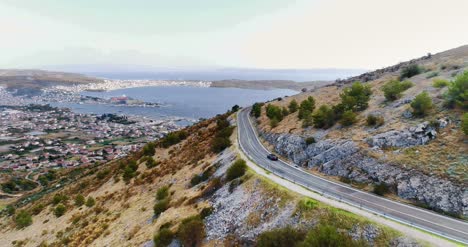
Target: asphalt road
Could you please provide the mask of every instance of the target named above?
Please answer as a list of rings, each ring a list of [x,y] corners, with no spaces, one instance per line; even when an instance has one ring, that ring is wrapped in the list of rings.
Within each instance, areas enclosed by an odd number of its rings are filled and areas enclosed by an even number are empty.
[[[311,190],[335,199],[383,216],[399,222],[419,228],[427,231],[468,245],[468,223],[464,221],[452,218],[413,206],[397,202],[369,193],[364,192],[350,187],[346,185],[325,179],[306,172],[288,163],[281,160],[277,161],[271,161],[266,157],[269,152],[260,142],[250,120],[249,116],[250,108],[245,108],[238,113],[238,124],[239,144],[244,153],[256,164],[283,178],[303,186]]]

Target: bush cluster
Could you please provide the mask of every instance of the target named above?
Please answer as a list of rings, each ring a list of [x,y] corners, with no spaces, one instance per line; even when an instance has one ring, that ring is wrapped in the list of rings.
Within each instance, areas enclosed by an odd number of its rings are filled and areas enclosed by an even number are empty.
[[[134,177],[137,175],[138,164],[137,163],[135,160],[129,160],[128,160],[126,165],[125,162],[126,161],[121,161],[120,165],[119,166],[120,169],[123,170],[122,176],[123,180],[127,183]]]
[[[148,169],[150,169],[156,167],[159,163],[155,161],[153,157],[148,157],[144,160],[146,160],[146,163],[145,164]]]
[[[340,122],[343,126],[350,126],[356,122],[357,122],[357,114],[350,110],[348,110],[344,112],[341,117]]]
[[[32,217],[30,213],[24,210],[21,210],[15,215],[14,219],[16,226],[19,229],[24,228],[32,224]]]
[[[447,93],[445,96],[447,105],[451,107],[457,106],[462,108],[466,110],[467,108],[468,110],[468,71],[465,71],[465,72],[457,76],[454,81],[449,84]]]
[[[413,86],[413,83],[409,81],[404,81],[402,82],[398,80],[392,80],[388,82],[381,88],[384,93],[385,98],[389,101],[393,101],[401,97],[402,93],[408,89]]]
[[[406,78],[410,78],[423,72],[423,69],[419,66],[417,64],[413,64],[408,66],[404,68],[403,68],[400,74],[400,80],[402,80]]]
[[[155,155],[155,151],[156,145],[154,142],[150,142],[148,143],[143,147],[142,152],[143,150],[143,155],[146,156],[153,156]]]
[[[277,247],[288,246],[293,247],[305,240],[306,233],[302,231],[294,229],[291,227],[285,227],[287,228],[272,229],[274,230],[264,232],[264,233],[260,234],[257,240],[257,247],[274,247],[279,246]]]
[[[164,186],[160,188],[159,188],[156,193],[156,202],[153,208],[154,212],[155,215],[158,216],[169,208],[170,199],[169,192],[169,188],[168,186]]]
[[[58,193],[56,194],[55,194],[52,200],[52,204],[56,205],[57,204],[62,203],[66,203],[68,200],[69,199],[68,196]]]
[[[238,159],[229,167],[226,173],[226,177],[227,181],[231,181],[232,180],[240,177],[244,175],[247,169],[247,166],[245,161],[241,159]]]
[[[96,203],[94,198],[92,197],[88,197],[88,199],[86,201],[85,205],[88,207],[93,207],[95,204]]]
[[[433,87],[437,88],[441,88],[446,87],[450,85],[450,82],[444,79],[434,79],[433,82]]]
[[[204,224],[202,220],[199,216],[193,216],[195,217],[190,217],[183,220],[180,225],[177,233],[177,237],[182,241],[183,246],[187,246],[194,247],[201,246],[201,244],[205,236],[205,228]]]
[[[213,166],[211,166],[211,167],[204,171],[200,174],[197,174],[193,176],[190,182],[191,186],[194,186],[209,179],[213,173],[214,171]]]
[[[177,131],[169,133],[168,135],[161,139],[160,143],[161,147],[166,148],[179,143],[180,142],[184,140],[188,137],[188,133],[184,130],[179,130],[181,131]]]
[[[75,206],[79,207],[85,204],[85,197],[83,195],[79,194],[75,197],[74,204],[75,202]]]
[[[366,120],[367,126],[373,126],[378,127],[383,125],[384,123],[384,118],[381,116],[374,115],[370,114],[371,115],[368,115]]]
[[[55,207],[54,211],[54,215],[57,217],[60,217],[65,214],[66,210],[66,209],[65,205],[61,204],[59,204]]]
[[[312,115],[313,123],[315,127],[320,128],[326,129],[332,127],[335,123],[336,119],[335,118],[335,113],[332,108],[326,105],[321,105]]]
[[[211,149],[214,153],[218,153],[222,151],[228,147],[232,145],[230,138],[233,132],[234,128],[235,127],[232,127],[227,119],[227,116],[223,116],[223,117],[217,120],[217,132],[213,140],[211,145]]]
[[[428,94],[428,93],[424,91],[421,94],[417,95],[410,105],[413,109],[413,114],[416,116],[425,116],[433,107],[432,100]]]
[[[373,192],[378,195],[383,196],[386,194],[388,194],[390,191],[390,189],[387,184],[383,183],[381,183],[379,184],[374,186],[374,188]]]
[[[169,245],[172,241],[174,238],[174,234],[171,230],[166,227],[162,228],[161,228],[157,234],[156,233],[153,239],[155,247],[165,247]]]
[[[369,85],[365,85],[359,82],[356,82],[352,84],[352,86],[344,89],[340,95],[341,101],[341,106],[335,107],[340,110],[337,112],[338,116],[341,110],[341,114],[342,113],[347,110],[351,110],[355,112],[358,111],[362,111],[368,108],[368,102],[372,93],[371,89]]]

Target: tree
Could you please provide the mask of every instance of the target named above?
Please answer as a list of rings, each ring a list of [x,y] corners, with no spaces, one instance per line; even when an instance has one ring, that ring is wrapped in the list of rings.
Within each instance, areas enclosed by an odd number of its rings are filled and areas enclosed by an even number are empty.
[[[150,169],[155,167],[156,165],[157,167],[157,163],[152,157],[148,157],[145,164],[146,164],[147,168]]]
[[[154,212],[155,215],[158,216],[169,208],[170,199],[168,196],[167,198],[160,200],[158,200],[155,204],[153,208]]]
[[[468,109],[468,71],[465,71],[465,72],[457,76],[455,80],[449,85],[448,90],[446,96],[445,95],[447,105],[451,107],[458,106],[463,108],[464,109]]]
[[[88,207],[93,207],[95,204],[95,199],[92,197],[88,197],[88,199],[86,201],[85,205]]]
[[[235,105],[231,108],[231,112],[237,112],[240,108],[240,106],[236,104],[237,105]]]
[[[54,214],[56,217],[60,217],[65,214],[66,210],[66,208],[63,204],[59,204],[59,206],[58,204],[54,210]]]
[[[160,188],[159,188],[156,193],[156,198],[157,200],[161,200],[167,198],[169,195],[169,188],[168,186],[164,186]]]
[[[83,195],[79,194],[75,197],[75,205],[78,207],[82,206],[83,204],[84,206],[85,201],[85,197]]]
[[[432,104],[432,100],[426,91],[424,91],[424,92],[416,96],[414,100],[412,101],[410,105],[413,109],[413,114],[417,116],[425,116],[428,112],[428,111],[432,109],[433,105]]]
[[[385,98],[389,101],[393,101],[401,97],[402,92],[406,90],[412,86],[413,85],[410,81],[406,81],[402,82],[398,80],[392,80],[388,82],[381,88],[384,93]]]
[[[182,242],[183,246],[190,247],[196,247],[201,246],[201,244],[205,236],[205,228],[203,222],[200,218],[201,217],[194,216],[196,217],[191,217],[183,220],[179,227],[177,235]]]
[[[281,121],[283,118],[283,113],[282,108],[279,107],[271,104],[268,104],[266,108],[266,114],[269,119],[276,119],[279,121]]]
[[[253,103],[251,114],[252,115],[256,118],[260,117],[261,115],[261,109],[264,104],[262,103],[255,103],[254,105]]]
[[[299,108],[298,118],[300,119],[304,119],[314,111],[315,107],[315,99],[311,96],[309,96],[306,100],[302,101]]]
[[[24,228],[32,224],[32,218],[30,213],[24,210],[20,210],[16,215],[15,217],[15,221],[17,228],[22,229],[20,228]]]
[[[326,105],[322,105],[319,109],[312,114],[312,116],[313,122],[315,127],[320,128],[326,129],[331,127],[334,125],[335,121],[335,116],[334,112],[330,107]]]
[[[358,81],[353,83],[351,87],[345,88],[340,95],[341,99],[341,103],[345,110],[360,111],[365,110],[368,106],[368,102],[372,93],[371,89],[369,85],[364,85]]]
[[[290,114],[291,113],[293,113],[297,111],[298,109],[298,104],[296,100],[294,98],[289,104],[288,106]]]
[[[466,136],[467,134],[468,136],[468,113],[464,113],[462,117],[462,130]]]
[[[229,167],[226,173],[226,178],[229,182],[230,181],[244,175],[247,169],[247,166],[245,161],[241,159],[238,159]]]

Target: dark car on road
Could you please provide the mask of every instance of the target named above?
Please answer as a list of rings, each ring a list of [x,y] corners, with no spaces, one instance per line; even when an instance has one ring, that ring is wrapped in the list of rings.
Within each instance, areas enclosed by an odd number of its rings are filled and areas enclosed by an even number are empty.
[[[275,155],[273,154],[269,154],[268,153],[267,158],[273,161],[277,161],[278,159],[279,158]]]

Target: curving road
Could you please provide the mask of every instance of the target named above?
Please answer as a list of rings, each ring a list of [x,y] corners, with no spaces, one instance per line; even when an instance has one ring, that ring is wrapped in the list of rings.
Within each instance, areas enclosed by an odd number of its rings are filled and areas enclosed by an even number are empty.
[[[249,116],[250,108],[246,108],[238,112],[238,133],[240,146],[243,151],[253,162],[276,175],[324,195],[352,205],[393,220],[454,240],[468,245],[468,222],[455,219],[426,210],[409,205],[397,202],[352,188],[346,185],[325,179],[306,172],[287,163],[281,160],[277,161],[271,161],[265,157],[270,153],[260,142],[250,120]]]

